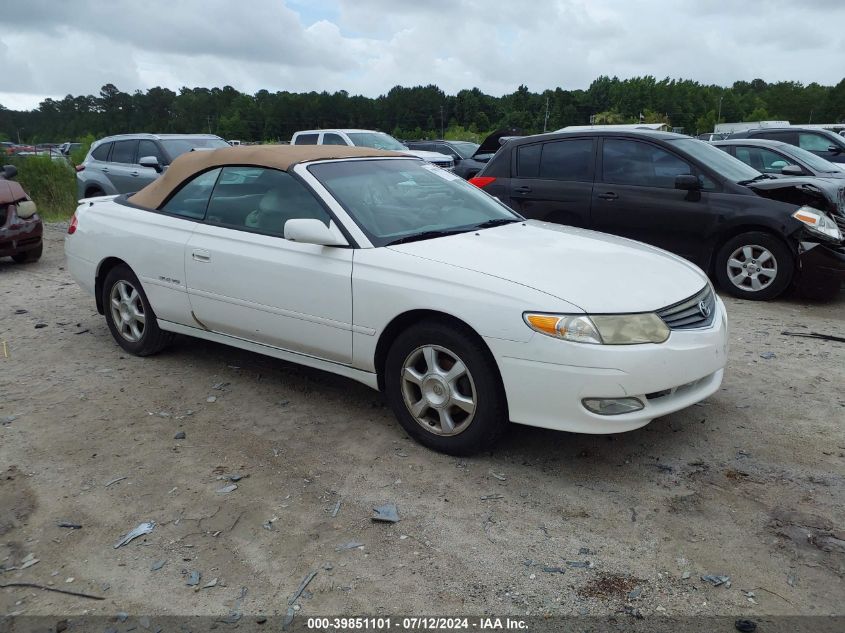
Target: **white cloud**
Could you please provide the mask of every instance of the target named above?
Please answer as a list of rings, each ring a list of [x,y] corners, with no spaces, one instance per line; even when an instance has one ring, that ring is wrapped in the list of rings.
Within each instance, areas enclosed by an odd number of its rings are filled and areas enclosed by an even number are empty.
[[[5,3],[0,41],[0,65],[3,69],[0,102],[7,107],[34,106],[45,97],[95,93],[108,81],[127,92],[162,85],[177,91],[181,86],[233,86],[240,90],[341,90],[375,97],[396,85],[436,84],[449,93],[476,86],[494,95],[510,92],[523,82],[533,90],[558,87],[585,88],[597,75],[680,77],[727,85],[738,79],[790,80],[836,84],[844,77],[840,61],[845,58],[845,4],[839,0],[747,0],[743,3],[727,3],[720,0],[679,0],[673,3],[617,0],[551,0],[523,3],[508,0],[326,0],[316,3],[257,0],[236,4],[219,0],[130,0],[54,2],[47,0]]]

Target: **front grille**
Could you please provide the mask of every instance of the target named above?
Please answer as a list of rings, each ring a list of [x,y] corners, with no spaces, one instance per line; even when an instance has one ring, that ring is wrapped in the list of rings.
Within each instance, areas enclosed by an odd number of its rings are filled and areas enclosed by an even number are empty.
[[[454,165],[452,160],[448,161],[432,161],[435,165],[444,169],[452,169]]]
[[[716,304],[715,295],[709,283],[705,288],[691,297],[680,302],[657,311],[657,314],[671,330],[683,330],[707,327],[711,325],[714,319]]]

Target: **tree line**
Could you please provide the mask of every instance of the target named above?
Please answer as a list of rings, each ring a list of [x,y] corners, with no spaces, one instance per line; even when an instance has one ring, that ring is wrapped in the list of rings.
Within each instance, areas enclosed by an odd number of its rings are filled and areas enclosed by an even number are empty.
[[[690,134],[712,131],[717,120],[730,121],[775,119],[801,123],[815,122],[828,123],[845,121],[845,78],[834,87],[796,82],[737,81],[730,87],[702,84],[692,80],[658,79],[652,76],[623,79],[601,75],[585,90],[556,89],[535,93],[522,84],[513,93],[494,98],[473,87],[449,96],[435,85],[409,87],[397,86],[375,99],[342,91],[297,93],[285,91],[245,94],[233,88],[181,88],[178,93],[162,86],[127,94],[112,84],[104,85],[98,95],[68,95],[59,101],[48,97],[33,111],[14,111],[0,107],[0,139],[30,143],[57,142],[129,132],[189,133],[211,132],[224,138],[248,141],[287,141],[296,130],[333,127],[379,129],[401,138],[433,138],[445,133],[448,137],[480,138],[493,129],[514,128],[530,133],[587,123],[665,122]]]

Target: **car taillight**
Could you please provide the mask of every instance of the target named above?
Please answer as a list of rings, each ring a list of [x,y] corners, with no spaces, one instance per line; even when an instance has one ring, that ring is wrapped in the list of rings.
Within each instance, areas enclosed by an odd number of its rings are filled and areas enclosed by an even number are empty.
[[[85,165],[83,164],[82,164],[75,166],[75,168],[76,172],[80,172],[84,170],[85,169]]]
[[[484,188],[496,180],[496,177],[487,177],[478,176],[471,178],[468,182],[480,188]]]
[[[67,234],[74,234],[77,229],[78,222],[76,213],[74,212],[67,230]]]

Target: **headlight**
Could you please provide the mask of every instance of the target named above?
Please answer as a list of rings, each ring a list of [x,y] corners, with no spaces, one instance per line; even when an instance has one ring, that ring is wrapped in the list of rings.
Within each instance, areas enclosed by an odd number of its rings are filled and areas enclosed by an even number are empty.
[[[842,234],[835,222],[828,216],[824,213],[809,206],[803,206],[791,216],[804,224],[813,232],[838,241],[842,240]]]
[[[654,313],[610,315],[555,315],[535,313],[525,313],[524,318],[527,325],[536,331],[553,337],[575,342],[595,344],[620,345],[651,343],[662,343],[669,337],[670,331],[664,322]]]

